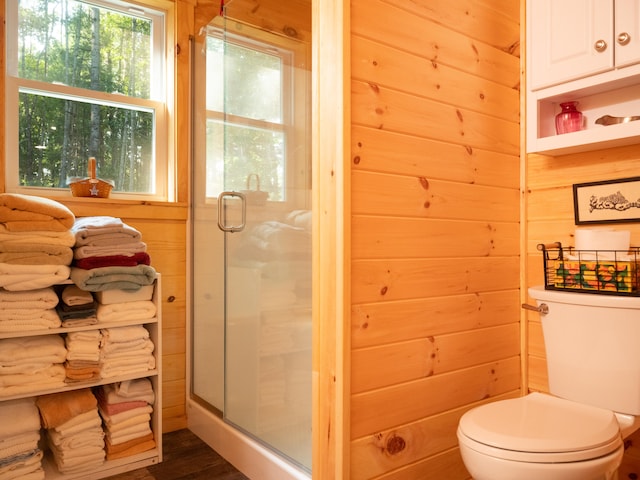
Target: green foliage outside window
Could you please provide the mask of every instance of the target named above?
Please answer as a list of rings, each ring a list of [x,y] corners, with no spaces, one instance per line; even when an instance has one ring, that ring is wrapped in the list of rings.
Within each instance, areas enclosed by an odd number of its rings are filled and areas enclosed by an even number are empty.
[[[70,178],[87,176],[87,158],[97,157],[99,178],[115,181],[114,191],[153,193],[155,188],[155,140],[156,114],[151,102],[160,98],[157,90],[163,90],[161,79],[153,78],[152,21],[129,12],[106,9],[90,3],[71,0],[19,0],[16,75],[19,79],[19,120],[18,134],[19,182],[21,186],[65,188]],[[160,89],[153,82],[160,83]]]

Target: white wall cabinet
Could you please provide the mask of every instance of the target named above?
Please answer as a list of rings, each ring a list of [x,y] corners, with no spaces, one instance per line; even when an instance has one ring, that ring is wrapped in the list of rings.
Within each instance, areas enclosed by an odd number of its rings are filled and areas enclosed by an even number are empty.
[[[596,125],[595,120],[604,115],[624,117],[640,115],[640,102],[638,92],[640,88],[640,2],[632,0],[530,0],[527,5],[527,152],[537,152],[555,155],[632,144],[640,142],[640,121],[610,126]],[[585,120],[583,131],[559,135],[555,131],[555,116],[560,110],[559,104],[568,101],[578,101]]]
[[[154,354],[156,361],[156,369],[141,373],[109,378],[96,381],[72,383],[60,388],[37,391],[28,394],[0,397],[0,402],[20,398],[32,397],[72,390],[92,387],[140,378],[150,378],[155,394],[155,400],[151,417],[151,427],[156,445],[154,449],[116,460],[108,460],[100,467],[90,471],[71,474],[63,474],[58,471],[52,458],[46,452],[43,461],[43,466],[46,480],[96,480],[161,462],[162,458],[162,391],[161,368],[162,351],[161,304],[161,289],[160,274],[154,287],[153,301],[157,308],[155,318],[140,321],[102,322],[96,325],[72,327],[62,327],[54,329],[20,332],[0,333],[0,339],[42,335],[59,335],[77,331],[82,331],[142,324],[149,331],[150,337],[154,344]]]

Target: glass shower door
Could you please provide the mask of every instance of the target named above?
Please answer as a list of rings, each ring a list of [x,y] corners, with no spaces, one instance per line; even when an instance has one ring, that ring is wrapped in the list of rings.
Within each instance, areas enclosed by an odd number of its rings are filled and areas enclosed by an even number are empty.
[[[305,47],[295,40],[267,34],[230,19],[228,14],[221,42],[224,77],[223,91],[224,113],[221,123],[224,147],[221,169],[224,182],[218,200],[218,223],[224,234],[225,358],[224,419],[307,470],[311,468],[311,216],[309,117],[308,103],[310,82]]]

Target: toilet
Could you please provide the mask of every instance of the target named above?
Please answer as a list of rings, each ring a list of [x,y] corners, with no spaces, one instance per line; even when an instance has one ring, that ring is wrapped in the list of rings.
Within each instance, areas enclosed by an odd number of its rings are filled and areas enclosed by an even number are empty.
[[[617,470],[622,460],[624,449],[624,439],[640,427],[640,301],[640,297],[579,293],[531,287],[529,293],[536,301],[542,324],[546,351],[550,393],[531,393],[523,397],[489,403],[468,411],[460,419],[457,435],[463,461],[473,480],[617,480]]]

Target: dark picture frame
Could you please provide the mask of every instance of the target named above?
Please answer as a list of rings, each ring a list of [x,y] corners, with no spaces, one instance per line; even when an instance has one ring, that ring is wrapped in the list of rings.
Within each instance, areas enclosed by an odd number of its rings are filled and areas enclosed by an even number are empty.
[[[626,178],[578,184],[573,185],[574,212],[576,225],[592,224],[623,223],[640,222],[640,177]]]

